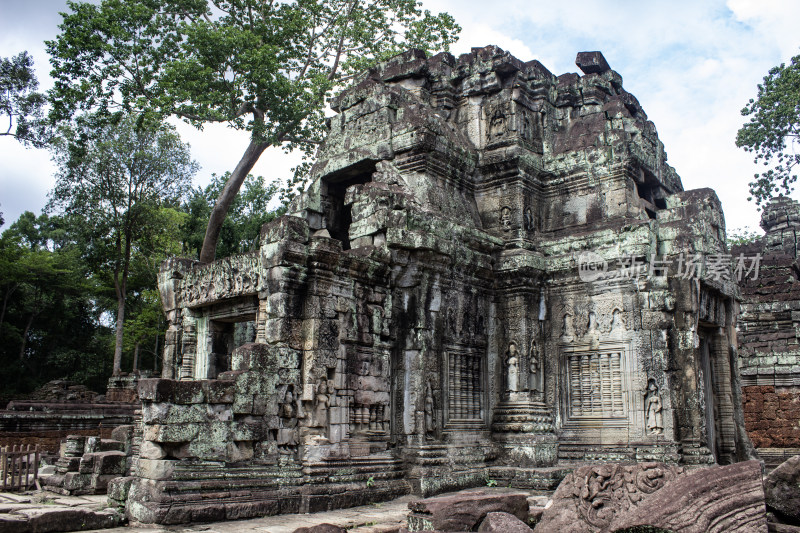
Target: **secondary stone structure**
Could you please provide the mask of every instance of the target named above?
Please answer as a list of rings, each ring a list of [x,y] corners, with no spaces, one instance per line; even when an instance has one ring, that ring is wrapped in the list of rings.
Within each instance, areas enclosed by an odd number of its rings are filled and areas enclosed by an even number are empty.
[[[135,475],[112,489],[133,520],[165,523],[237,518],[273,513],[322,510],[389,498],[401,493],[433,494],[455,488],[485,485],[487,477],[505,485],[554,489],[566,473],[585,461],[608,460],[700,464],[737,462],[748,456],[735,354],[738,288],[729,275],[709,276],[690,269],[697,258],[725,254],[725,227],[719,201],[711,189],[684,191],[646,114],[599,52],[578,53],[577,64],[584,73],[555,76],[537,61],[523,62],[491,45],[456,58],[446,53],[429,57],[414,49],[364,73],[330,103],[336,112],[313,171],[311,187],[291,207],[288,214],[263,227],[259,250],[206,264],[175,258],[163,264],[158,281],[169,322],[161,379],[141,379],[143,439]]]
[[[789,457],[800,453],[800,267],[798,263],[798,234],[800,230],[800,203],[785,197],[777,197],[764,207],[761,223],[765,235],[749,243],[735,247],[732,251],[734,257],[756,258],[747,264],[751,274],[743,277],[741,285],[742,300],[740,324],[740,363],[746,428],[760,455],[770,467],[777,466]]]

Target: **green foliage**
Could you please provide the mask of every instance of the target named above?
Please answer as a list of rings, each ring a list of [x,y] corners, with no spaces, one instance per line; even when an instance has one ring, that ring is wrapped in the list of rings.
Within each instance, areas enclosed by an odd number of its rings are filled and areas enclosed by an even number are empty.
[[[282,3],[257,0],[104,0],[98,4],[69,1],[58,38],[46,43],[53,67],[52,118],[59,121],[88,110],[102,117],[133,111],[160,116],[177,116],[199,128],[209,122],[226,122],[232,127],[249,132],[258,149],[246,151],[242,161],[254,162],[266,146],[281,146],[288,151],[298,148],[311,155],[324,130],[324,98],[363,68],[413,46],[429,51],[447,50],[461,30],[449,14],[434,15],[421,9],[417,0],[290,0]],[[297,187],[305,175],[302,168],[287,184],[288,190]]]
[[[370,476],[367,481],[366,484],[367,488],[371,488],[373,487],[375,483],[374,476]]]
[[[746,151],[754,154],[754,161],[770,168],[759,174],[755,174],[755,179],[750,184],[750,196],[747,200],[754,200],[758,206],[765,204],[772,197],[781,194],[788,194],[794,189],[793,184],[797,181],[796,167],[800,161],[797,144],[800,133],[800,55],[792,57],[790,65],[783,64],[770,70],[763,83],[758,85],[757,100],[751,99],[742,111],[742,115],[751,117],[749,122],[742,126],[737,135],[736,144]]]
[[[491,479],[487,477],[486,480],[486,486],[489,487],[493,487],[497,486],[497,484],[496,480],[492,479]]]
[[[45,97],[41,93],[37,92],[38,84],[33,68],[33,58],[26,52],[22,52],[12,58],[0,58],[0,114],[9,122],[5,131],[0,130],[0,136],[11,136],[24,143],[35,146],[43,146],[46,142],[46,138],[43,120]],[[0,226],[3,220],[0,216]]]
[[[191,177],[198,167],[190,158],[188,146],[182,143],[174,128],[164,123],[155,122],[144,116],[124,116],[116,123],[94,121],[95,116],[87,116],[62,129],[62,138],[54,146],[54,158],[59,168],[48,208],[62,212],[84,244],[84,256],[98,282],[117,299],[117,335],[115,344],[114,371],[120,371],[123,347],[125,306],[129,292],[136,285],[151,289],[154,285],[158,262],[166,256],[179,250],[180,232],[187,216],[177,208],[190,189]]]
[[[753,243],[760,239],[761,233],[752,229],[749,227],[745,227],[741,228],[734,228],[728,232],[726,241],[729,250],[736,246],[740,246]]]
[[[276,184],[265,185],[264,177],[248,175],[239,194],[233,202],[228,216],[223,224],[217,249],[217,257],[225,257],[258,249],[261,226],[286,212],[284,208],[269,208],[279,190]],[[200,187],[195,188],[189,200],[183,207],[188,216],[183,227],[183,254],[197,259],[201,250],[210,212],[229,177],[229,172],[221,176],[212,175],[211,183],[204,188]]]
[[[100,391],[111,370],[108,345],[112,339],[110,330],[101,324],[100,316],[103,310],[94,297],[96,286],[82,260],[80,246],[64,237],[64,219],[25,212],[0,237],[0,356],[0,379],[4,383],[3,395],[24,393],[47,381],[58,378],[77,380]]]

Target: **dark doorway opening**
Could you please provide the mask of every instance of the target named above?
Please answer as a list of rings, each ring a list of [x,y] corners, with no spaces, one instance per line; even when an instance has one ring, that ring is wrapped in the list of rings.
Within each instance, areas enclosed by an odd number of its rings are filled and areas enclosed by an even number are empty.
[[[372,175],[376,169],[375,161],[365,161],[360,163],[325,178],[323,182],[324,188],[322,192],[325,223],[330,236],[340,241],[344,250],[350,250],[349,228],[352,222],[351,205],[345,203],[347,189],[354,185],[364,184],[372,181]]]

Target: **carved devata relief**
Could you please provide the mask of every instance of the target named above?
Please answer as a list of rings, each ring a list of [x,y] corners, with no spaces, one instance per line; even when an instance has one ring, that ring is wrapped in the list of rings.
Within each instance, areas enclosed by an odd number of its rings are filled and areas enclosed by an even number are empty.
[[[508,128],[507,123],[508,110],[505,105],[501,104],[487,107],[488,135],[489,142],[498,138],[505,134]]]
[[[650,378],[647,385],[647,389],[644,393],[645,399],[645,425],[647,433],[651,435],[658,435],[662,434],[664,429],[663,418],[663,408],[658,387],[654,378]]]
[[[583,344],[592,344],[592,341],[600,341],[608,339],[622,339],[627,338],[629,330],[625,313],[619,304],[617,299],[607,301],[592,301],[579,305],[567,305],[553,309],[556,316],[561,316],[559,338],[562,343],[577,341]]]
[[[502,230],[506,232],[511,230],[513,221],[512,212],[511,208],[507,206],[503,206],[500,211],[499,219]]]
[[[436,412],[434,399],[430,380],[426,384],[424,403],[425,434],[427,439],[432,439],[435,437],[436,427]]]
[[[277,430],[277,442],[278,452],[282,455],[294,455],[297,450],[297,430],[300,419],[304,419],[305,417],[299,395],[295,395],[294,386],[290,384],[286,388],[279,405],[279,426]]]
[[[509,345],[505,355],[506,375],[506,392],[515,392],[519,391],[519,371],[520,355],[518,351],[516,343],[512,341]]]

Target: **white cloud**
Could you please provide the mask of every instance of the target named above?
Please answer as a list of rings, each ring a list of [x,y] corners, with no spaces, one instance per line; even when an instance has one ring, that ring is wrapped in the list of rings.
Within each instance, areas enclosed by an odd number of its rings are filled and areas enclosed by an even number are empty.
[[[525,61],[537,59],[556,74],[578,71],[573,62],[577,51],[601,50],[615,70],[623,76],[626,88],[636,95],[657,127],[673,165],[681,175],[686,188],[713,187],[722,200],[730,227],[757,226],[759,217],[753,204],[746,202],[748,181],[757,170],[750,157],[734,145],[736,131],[745,122],[739,111],[756,90],[756,86],[771,67],[800,52],[796,21],[800,19],[800,3],[781,0],[737,0],[648,2],[576,0],[567,3],[548,0],[500,0],[489,4],[478,0],[423,0],[425,9],[450,12],[463,27],[462,38],[454,47],[454,54],[466,52],[472,47],[496,44]],[[0,143],[4,165],[0,173],[0,210],[9,215],[44,204],[43,193],[52,181],[52,168],[45,152],[12,148],[5,142]],[[247,143],[247,134],[212,125],[201,133],[182,125],[181,135],[192,144],[193,154],[203,167],[197,183],[205,183],[212,172],[220,173],[233,169]],[[55,37],[61,0],[50,0],[11,18],[0,16],[0,48],[11,51],[21,48],[44,50],[40,40]],[[264,154],[253,172],[268,177],[285,177],[293,163],[277,150]],[[44,57],[35,55],[40,76],[47,71]],[[3,15],[17,2],[0,0]]]

